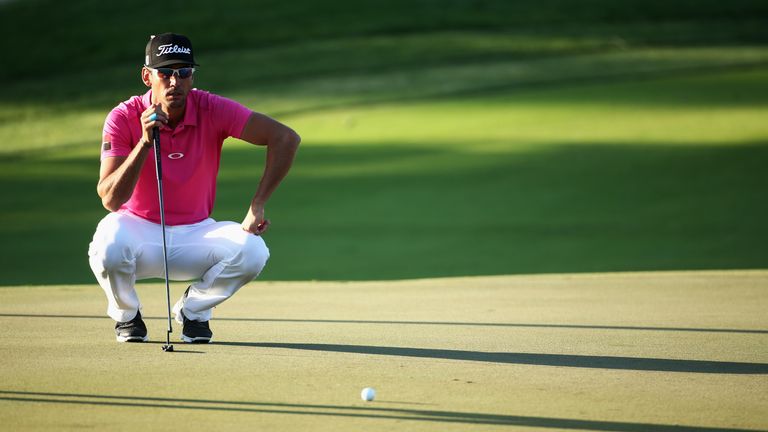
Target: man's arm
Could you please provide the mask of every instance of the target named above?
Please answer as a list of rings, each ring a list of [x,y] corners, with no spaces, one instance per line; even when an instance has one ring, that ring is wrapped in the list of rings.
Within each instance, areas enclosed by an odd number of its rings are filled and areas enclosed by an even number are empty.
[[[97,192],[101,199],[104,207],[108,210],[113,212],[118,210],[131,197],[139,177],[140,173],[149,151],[152,147],[141,142],[134,147],[129,156],[125,157],[107,157],[101,162],[100,171],[100,176],[97,188]]]
[[[154,104],[142,113],[141,120],[143,131],[142,138],[127,157],[120,156],[108,157],[101,161],[99,180],[97,187],[97,192],[102,201],[103,206],[108,210],[113,212],[118,210],[132,195],[148,153],[152,147],[151,136],[151,129],[167,122],[167,115],[159,109],[159,104]],[[150,118],[151,114],[156,114],[156,120]]]
[[[301,140],[297,133],[288,127],[265,115],[253,112],[249,118],[240,137],[243,140],[256,145],[267,145],[266,162],[264,171],[255,194],[250,204],[249,210],[242,224],[243,229],[254,234],[261,234],[266,231],[269,221],[264,219],[264,206],[271,195],[288,172],[293,162],[295,154]]]

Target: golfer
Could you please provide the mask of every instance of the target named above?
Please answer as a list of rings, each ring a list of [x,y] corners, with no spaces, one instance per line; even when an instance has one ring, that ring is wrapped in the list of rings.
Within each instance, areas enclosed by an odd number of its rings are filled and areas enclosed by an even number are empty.
[[[165,214],[169,279],[194,281],[173,308],[176,321],[183,325],[181,338],[184,342],[207,343],[213,336],[208,324],[213,309],[259,275],[269,258],[269,251],[261,236],[268,228],[269,220],[265,219],[265,204],[291,167],[300,139],[293,130],[263,114],[256,113],[232,100],[193,88],[195,64],[192,43],[183,35],[167,33],[151,37],[146,46],[141,78],[149,90],[120,104],[109,113],[104,124],[99,178],[97,192],[109,214],[100,221],[89,248],[90,266],[107,297],[107,313],[115,322],[116,339],[120,342],[139,342],[149,340],[141,313],[142,306],[135,289],[135,282],[140,279],[164,277],[158,188],[152,144],[153,128],[159,128]],[[223,142],[227,137],[235,137],[253,144],[266,146],[266,162],[260,181],[254,176],[254,195],[243,203],[244,218],[242,222],[218,222],[210,218],[215,199],[217,176]]]

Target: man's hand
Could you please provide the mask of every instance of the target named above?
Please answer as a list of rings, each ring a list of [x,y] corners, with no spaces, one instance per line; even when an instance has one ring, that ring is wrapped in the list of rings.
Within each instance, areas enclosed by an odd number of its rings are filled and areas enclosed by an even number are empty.
[[[150,105],[142,114],[140,119],[142,126],[142,141],[151,143],[153,138],[152,131],[155,128],[168,123],[168,115],[162,111],[160,103]]]
[[[270,221],[264,218],[264,210],[263,206],[253,205],[252,204],[242,224],[242,229],[256,235],[260,235],[267,231]]]

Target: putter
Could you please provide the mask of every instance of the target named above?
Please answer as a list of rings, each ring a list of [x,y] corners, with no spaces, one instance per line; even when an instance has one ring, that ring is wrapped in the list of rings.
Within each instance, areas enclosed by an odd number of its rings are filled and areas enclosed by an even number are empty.
[[[172,332],[171,307],[170,302],[170,291],[168,273],[168,268],[166,242],[164,210],[164,206],[162,182],[161,155],[160,150],[160,138],[159,127],[153,128],[153,136],[156,165],[156,173],[158,185],[159,203],[162,233],[162,242],[165,284],[166,289],[167,311],[168,323],[166,344],[162,346],[163,351],[168,352],[174,352],[173,346],[170,342],[170,335]]]

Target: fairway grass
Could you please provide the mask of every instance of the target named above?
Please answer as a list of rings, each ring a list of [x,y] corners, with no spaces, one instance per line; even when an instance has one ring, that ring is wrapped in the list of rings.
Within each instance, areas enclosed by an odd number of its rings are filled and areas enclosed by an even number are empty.
[[[253,282],[216,310],[212,324],[215,344],[188,345],[178,342],[179,328],[173,334],[176,353],[162,353],[166,322],[163,284],[138,285],[152,342],[145,344],[116,344],[111,320],[104,316],[105,300],[96,284],[0,288],[0,324],[4,330],[0,354],[0,424],[4,430],[166,430],[192,427],[196,430],[311,430],[315,431],[408,430],[422,431],[529,430],[664,431],[768,429],[768,353],[765,349],[768,341],[768,271],[664,272],[504,276],[357,282]],[[359,398],[361,388],[376,387],[377,400],[367,403]],[[186,286],[173,283],[173,297],[180,295]]]
[[[534,84],[536,74],[530,73],[520,89],[475,94],[458,79],[445,80],[470,95],[333,107],[289,115],[284,120],[302,134],[303,142],[294,166],[269,203],[267,215],[273,223],[265,238],[275,256],[261,278],[265,280],[372,280],[481,275],[581,272],[766,268],[768,204],[763,192],[768,186],[767,70],[750,67],[685,74],[653,77]],[[4,207],[0,215],[0,234],[9,247],[0,249],[0,285],[86,283],[92,280],[86,257],[87,245],[99,220],[106,214],[96,194],[100,116],[90,111],[91,132],[61,125],[80,123],[67,115],[21,128],[0,123],[0,138],[30,147],[26,150],[0,156],[0,182]],[[264,150],[232,140],[224,145],[214,219],[241,221],[264,164]],[[33,151],[34,143],[59,142],[59,151]],[[766,50],[745,50],[750,59],[766,58]],[[733,52],[718,51],[727,63],[740,57]],[[59,141],[44,136],[48,133],[63,133]],[[312,106],[297,96],[298,107]]]

